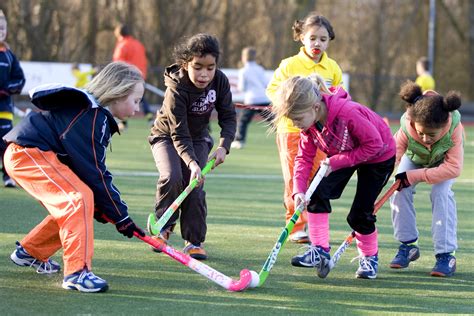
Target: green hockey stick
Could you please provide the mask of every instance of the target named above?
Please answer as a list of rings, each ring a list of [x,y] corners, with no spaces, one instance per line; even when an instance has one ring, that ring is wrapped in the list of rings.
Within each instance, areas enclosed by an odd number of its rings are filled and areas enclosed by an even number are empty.
[[[160,234],[161,230],[169,220],[173,214],[179,207],[184,200],[192,191],[197,185],[199,181],[195,177],[188,185],[184,190],[175,200],[168,208],[157,222],[154,212],[149,214],[147,224],[147,228],[150,234],[155,235]],[[205,176],[213,167],[215,162],[215,158],[210,160],[202,170],[202,176]]]
[[[258,286],[262,286],[266,280],[271,270],[277,259],[277,257],[287,240],[288,237],[300,215],[304,211],[305,207],[305,203],[300,203],[296,208],[294,213],[279,236],[278,240],[271,251],[259,274],[259,282]],[[305,200],[309,201],[312,195],[321,181],[324,177],[328,168],[328,165],[324,164],[320,166],[320,167],[317,173],[313,179],[310,185],[305,194]]]

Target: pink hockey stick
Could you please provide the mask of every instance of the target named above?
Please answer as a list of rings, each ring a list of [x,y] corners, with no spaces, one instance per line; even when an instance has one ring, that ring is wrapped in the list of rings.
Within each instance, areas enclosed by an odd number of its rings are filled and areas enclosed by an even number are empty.
[[[226,289],[233,292],[239,291],[243,291],[248,288],[252,280],[251,272],[247,269],[240,270],[240,280],[235,280],[225,275],[203,263],[177,250],[163,242],[161,242],[148,236],[141,237],[137,232],[134,232],[135,237],[139,238],[153,247],[158,249],[175,260],[186,266]]]

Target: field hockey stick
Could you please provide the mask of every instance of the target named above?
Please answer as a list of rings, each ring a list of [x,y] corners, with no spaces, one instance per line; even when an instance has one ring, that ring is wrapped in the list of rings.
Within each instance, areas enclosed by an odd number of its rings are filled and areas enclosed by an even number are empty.
[[[167,209],[157,222],[154,212],[150,213],[148,217],[147,224],[147,229],[152,235],[156,235],[160,234],[161,230],[166,224],[174,213],[179,207],[184,200],[192,191],[196,187],[199,182],[198,178],[194,178],[188,185],[184,190]],[[205,176],[212,168],[215,162],[215,158],[214,158],[207,162],[206,166],[202,170],[202,176]]]
[[[355,236],[355,231],[352,231],[345,239],[343,242],[335,252],[329,263],[329,269],[332,270],[340,259],[342,255],[352,242]],[[375,215],[378,211],[394,192],[396,191],[400,184],[400,180],[396,180],[391,186],[383,196],[375,203],[374,208],[373,215]]]
[[[296,222],[301,214],[305,208],[305,203],[300,203],[295,210],[294,214],[292,216],[281,233],[276,243],[270,253],[261,270],[259,274],[259,286],[263,285],[268,276],[270,271],[275,263],[278,255],[285,243]],[[317,172],[305,194],[305,201],[309,201],[312,195],[321,181],[324,177],[328,168],[328,165],[322,164]]]
[[[271,106],[264,106],[248,105],[240,103],[234,103],[236,108],[252,110],[259,110],[263,111],[270,110]]]
[[[242,291],[248,288],[252,280],[252,274],[247,268],[240,271],[240,280],[235,280],[227,276],[205,264],[177,250],[163,242],[152,238],[149,236],[141,236],[136,232],[134,232],[134,236],[140,239],[153,247],[158,249],[170,257],[217,284],[226,289],[233,292]]]

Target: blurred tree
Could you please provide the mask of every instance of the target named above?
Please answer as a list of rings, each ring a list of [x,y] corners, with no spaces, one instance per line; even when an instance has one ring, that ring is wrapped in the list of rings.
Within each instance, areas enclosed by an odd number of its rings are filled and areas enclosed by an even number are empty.
[[[469,30],[468,34],[469,42],[469,85],[468,91],[470,92],[469,98],[470,96],[470,100],[474,100],[474,45],[474,2],[470,0],[469,5],[468,13],[469,17]]]
[[[146,45],[150,69],[149,82],[162,87],[162,69],[172,62],[172,49],[181,38],[200,32],[207,32],[215,35],[221,40],[223,56],[221,67],[239,68],[241,48],[250,45],[255,46],[259,53],[259,62],[268,69],[275,69],[281,60],[296,53],[300,44],[292,40],[292,26],[295,19],[301,19],[311,11],[315,10],[326,16],[335,27],[336,39],[329,47],[329,55],[339,63],[344,71],[350,75],[350,92],[354,98],[382,112],[399,109],[398,87],[403,80],[415,78],[415,60],[427,52],[427,31],[429,2],[421,0],[264,0],[257,1],[238,0],[140,0],[1,0],[0,7],[7,16],[10,34],[7,40],[21,60],[27,60],[104,64],[110,61],[115,43],[113,28],[119,21],[129,24],[135,37]],[[437,0],[439,11],[436,22],[435,75],[438,89],[443,92],[453,88],[474,99],[474,1],[456,0]]]

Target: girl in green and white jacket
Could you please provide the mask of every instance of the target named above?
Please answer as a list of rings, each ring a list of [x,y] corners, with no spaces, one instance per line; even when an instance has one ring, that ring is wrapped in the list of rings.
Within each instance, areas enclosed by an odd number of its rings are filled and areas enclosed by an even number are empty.
[[[396,179],[401,180],[399,190],[391,198],[392,221],[394,229],[394,236],[401,243],[397,254],[390,264],[391,268],[399,269],[408,267],[409,263],[419,258],[420,254],[418,244],[419,232],[417,228],[414,201],[415,188],[418,183],[425,182],[432,185],[430,198],[432,206],[432,224],[431,231],[433,240],[436,263],[431,272],[431,276],[452,276],[456,269],[456,259],[453,254],[457,248],[457,211],[452,186],[456,178],[460,175],[463,165],[463,145],[464,131],[461,121],[461,115],[457,110],[461,105],[460,95],[456,91],[451,91],[444,97],[431,89],[422,93],[421,87],[415,83],[408,81],[401,86],[400,97],[407,102],[407,110],[401,119],[401,127],[395,135],[397,146],[397,155],[398,169]]]

